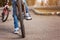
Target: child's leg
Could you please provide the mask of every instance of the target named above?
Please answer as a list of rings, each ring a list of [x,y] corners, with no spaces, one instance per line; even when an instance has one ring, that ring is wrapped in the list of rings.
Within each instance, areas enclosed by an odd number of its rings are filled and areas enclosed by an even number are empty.
[[[14,24],[14,33],[17,33],[18,27],[19,29],[18,24],[18,20],[16,15],[17,11],[16,6],[16,2],[17,1],[13,0],[12,1],[13,12]]]
[[[30,13],[29,15],[29,11],[26,1],[27,0],[23,0],[24,3],[26,7],[26,11],[25,18],[28,20],[32,19]]]

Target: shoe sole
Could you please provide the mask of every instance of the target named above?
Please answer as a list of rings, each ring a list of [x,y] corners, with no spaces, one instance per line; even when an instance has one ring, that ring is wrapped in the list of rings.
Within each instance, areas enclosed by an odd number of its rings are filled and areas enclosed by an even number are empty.
[[[27,20],[33,20],[31,19],[33,18],[29,19],[24,18]]]

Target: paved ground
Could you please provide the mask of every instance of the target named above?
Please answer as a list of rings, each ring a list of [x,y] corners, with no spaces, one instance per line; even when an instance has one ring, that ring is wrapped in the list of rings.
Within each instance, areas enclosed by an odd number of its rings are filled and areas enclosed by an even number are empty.
[[[30,21],[28,21],[24,20],[25,27],[26,37],[24,39],[19,36],[20,35],[13,34],[14,28],[13,23],[13,19],[11,15],[12,12],[10,12],[10,15],[8,19],[5,23],[1,22],[1,16],[0,19],[0,40],[60,40],[60,16],[47,16],[39,15],[35,15],[32,11],[31,14],[33,19]],[[0,9],[0,11],[1,11],[1,10]]]

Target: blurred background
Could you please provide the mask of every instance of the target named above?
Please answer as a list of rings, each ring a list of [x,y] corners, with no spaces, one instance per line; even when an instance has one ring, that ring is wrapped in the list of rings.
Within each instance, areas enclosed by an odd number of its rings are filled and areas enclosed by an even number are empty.
[[[55,13],[59,14],[60,12],[60,0],[26,0],[26,1],[28,5],[32,10],[33,7],[33,11],[37,13],[38,14],[51,14],[49,13],[53,14],[57,14]],[[3,7],[6,0],[0,0],[0,7]],[[11,0],[7,0],[9,1],[9,5],[11,6]]]
[[[29,6],[32,6],[38,4],[36,5],[43,6],[60,6],[60,0],[26,0]],[[7,0],[0,0],[0,6],[3,6],[5,1]],[[11,0],[8,1],[10,2],[9,5],[11,5]]]

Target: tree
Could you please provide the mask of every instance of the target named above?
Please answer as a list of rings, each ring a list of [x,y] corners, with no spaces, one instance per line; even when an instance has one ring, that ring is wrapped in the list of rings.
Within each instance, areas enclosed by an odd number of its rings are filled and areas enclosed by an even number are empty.
[[[6,1],[7,0],[0,0],[0,7],[3,7]],[[9,0],[9,5],[11,5],[11,0]]]

